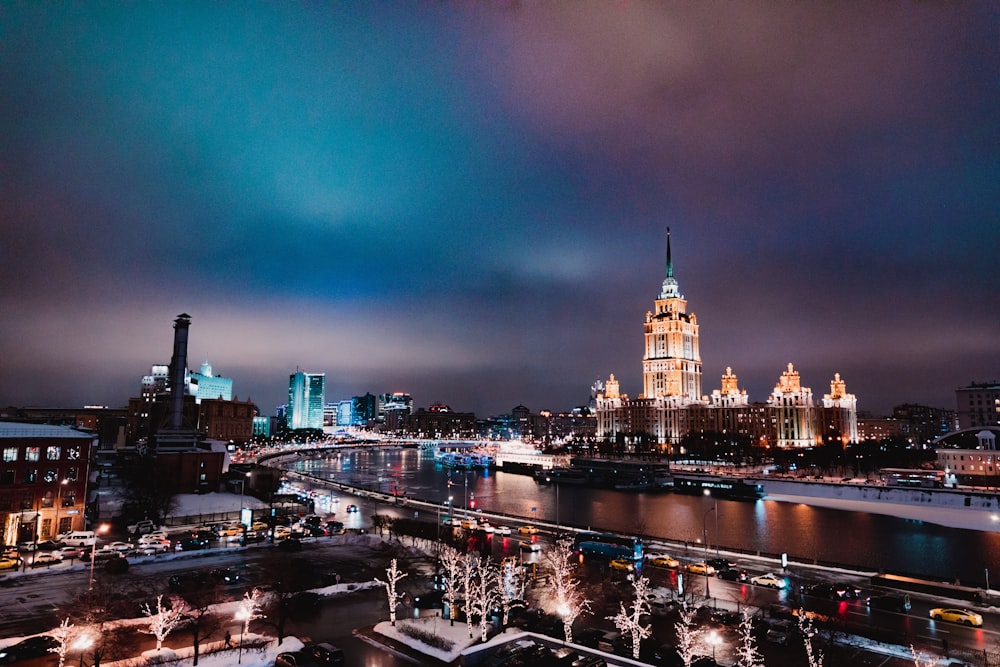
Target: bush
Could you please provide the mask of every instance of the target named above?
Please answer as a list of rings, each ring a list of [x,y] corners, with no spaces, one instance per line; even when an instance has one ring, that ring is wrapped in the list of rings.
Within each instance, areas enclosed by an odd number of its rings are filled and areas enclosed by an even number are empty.
[[[451,651],[455,643],[428,630],[409,625],[401,624],[398,629],[401,633],[429,646],[445,651]]]

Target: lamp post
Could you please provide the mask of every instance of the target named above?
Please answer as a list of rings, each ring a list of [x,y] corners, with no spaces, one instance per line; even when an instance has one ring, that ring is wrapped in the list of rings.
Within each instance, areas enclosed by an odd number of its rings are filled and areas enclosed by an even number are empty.
[[[79,650],[80,654],[80,659],[79,666],[83,667],[84,652],[93,645],[93,640],[91,635],[87,634],[82,634],[73,645],[73,649]]]
[[[90,570],[89,591],[93,591],[94,583],[94,567],[96,558],[97,536],[106,533],[110,528],[109,524],[100,524],[95,531],[95,538],[92,546],[91,557]]]
[[[710,512],[716,511],[716,506],[713,506],[706,511],[703,517],[703,533],[704,541],[705,563],[704,561],[705,569],[705,593],[706,599],[710,597],[709,585],[708,558],[707,522],[707,517]]]
[[[238,655],[238,664],[241,664],[242,650],[244,635],[250,616],[249,611],[241,604],[235,616],[235,618],[241,622],[241,628]]]
[[[712,653],[713,663],[716,659],[716,648],[719,643],[721,643],[721,638],[716,631],[714,630],[709,633],[707,640],[712,647]]]

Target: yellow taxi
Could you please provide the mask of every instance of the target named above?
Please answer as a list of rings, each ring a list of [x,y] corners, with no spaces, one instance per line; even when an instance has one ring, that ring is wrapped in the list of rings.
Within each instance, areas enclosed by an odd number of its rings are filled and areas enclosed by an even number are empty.
[[[627,571],[632,571],[634,567],[631,561],[625,558],[615,558],[609,562],[609,567],[614,570]]]
[[[660,568],[676,568],[680,565],[679,561],[667,555],[660,555],[650,559],[649,564],[652,566]]]
[[[955,608],[932,608],[929,614],[931,619],[944,621],[961,624],[969,626],[981,627],[983,624],[983,619],[981,615],[970,610]]]
[[[703,562],[688,563],[687,569],[688,573],[710,576],[715,574],[715,568]]]
[[[539,529],[533,525],[525,525],[518,528],[518,533],[523,534],[533,535],[539,533]]]
[[[13,559],[4,557],[5,558],[0,558],[0,570],[11,569],[17,569],[19,566],[19,562]]]

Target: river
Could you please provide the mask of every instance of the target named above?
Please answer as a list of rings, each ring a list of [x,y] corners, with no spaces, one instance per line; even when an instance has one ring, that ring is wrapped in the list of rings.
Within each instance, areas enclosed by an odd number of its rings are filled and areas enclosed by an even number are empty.
[[[702,549],[706,535],[709,548],[771,554],[788,553],[791,559],[840,563],[864,571],[886,570],[982,587],[990,574],[1000,577],[1000,533],[951,528],[918,521],[856,511],[848,511],[768,500],[732,501],[669,493],[639,493],[565,485],[540,485],[530,476],[486,470],[464,471],[449,470],[434,461],[430,453],[412,448],[329,451],[321,457],[293,462],[289,469],[386,493],[396,492],[434,502],[444,502],[450,497],[457,512],[467,508],[511,514],[535,521],[632,534],[648,535],[688,543],[690,549]]]

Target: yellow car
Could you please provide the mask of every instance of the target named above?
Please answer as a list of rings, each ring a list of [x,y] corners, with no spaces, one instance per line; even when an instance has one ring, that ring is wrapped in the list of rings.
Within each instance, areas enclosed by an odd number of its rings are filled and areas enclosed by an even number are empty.
[[[0,558],[0,570],[11,569],[15,569],[19,567],[18,561],[10,558]]]
[[[981,627],[983,624],[983,619],[981,615],[970,610],[953,608],[935,608],[930,610],[930,618],[934,620],[938,620],[961,624],[969,626]]]
[[[634,567],[631,561],[627,559],[623,558],[617,558],[610,561],[609,566],[611,569],[625,571],[632,571]]]
[[[243,526],[231,526],[222,527],[218,532],[219,536],[230,537],[242,535],[243,531]]]
[[[266,522],[260,521],[254,521],[249,529],[260,532],[264,532],[269,530],[269,526]]]
[[[539,533],[539,529],[532,525],[525,525],[518,528],[518,533],[523,534],[533,535]]]
[[[688,573],[710,576],[715,574],[715,568],[703,562],[689,563],[687,569]]]
[[[679,561],[667,555],[663,555],[652,558],[648,563],[652,566],[660,568],[676,568],[680,565]]]

